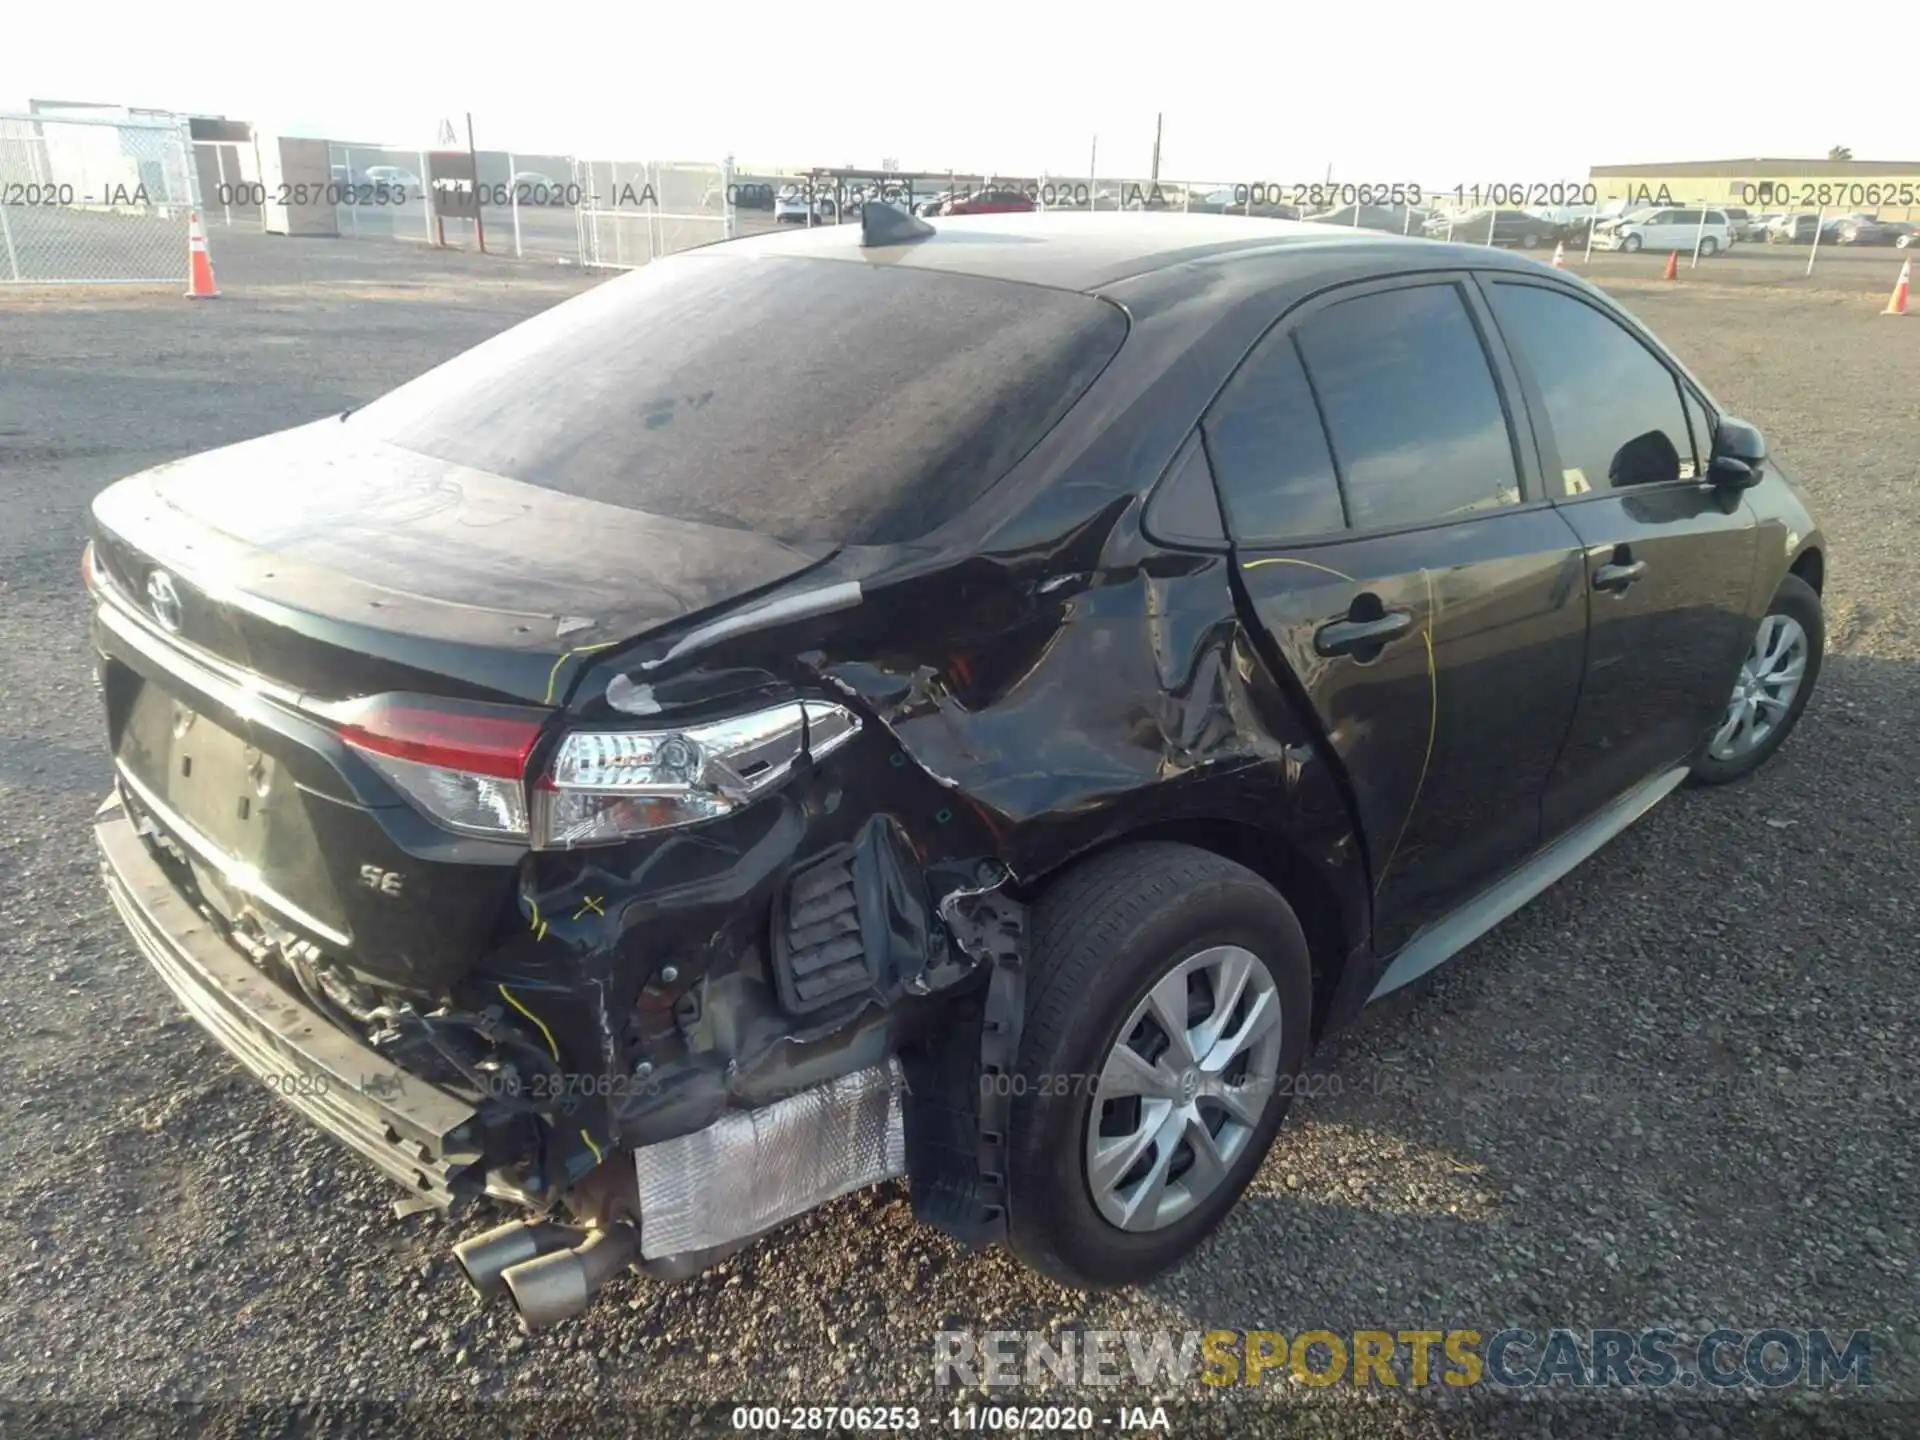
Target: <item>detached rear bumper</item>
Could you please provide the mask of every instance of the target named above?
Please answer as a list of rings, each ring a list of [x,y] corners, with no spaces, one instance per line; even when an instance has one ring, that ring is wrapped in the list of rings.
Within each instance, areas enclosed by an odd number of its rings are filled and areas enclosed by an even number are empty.
[[[478,1113],[458,1098],[422,1081],[339,1028],[310,1004],[276,985],[190,907],[148,849],[117,795],[97,810],[94,827],[108,893],[142,952],[195,1019],[272,1092],[332,1136],[353,1148],[412,1193],[448,1209],[481,1192],[485,1182]]]

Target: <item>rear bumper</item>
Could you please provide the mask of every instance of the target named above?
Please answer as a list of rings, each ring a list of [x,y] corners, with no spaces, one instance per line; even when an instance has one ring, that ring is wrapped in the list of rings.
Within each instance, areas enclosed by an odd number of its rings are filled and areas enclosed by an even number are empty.
[[[148,849],[117,795],[98,809],[93,827],[109,896],[142,952],[192,1016],[229,1052],[276,1095],[330,1135],[351,1147],[412,1193],[449,1210],[482,1191],[485,1181],[478,1113],[462,1100],[420,1080],[338,1027],[311,1005],[272,982],[188,904]]]

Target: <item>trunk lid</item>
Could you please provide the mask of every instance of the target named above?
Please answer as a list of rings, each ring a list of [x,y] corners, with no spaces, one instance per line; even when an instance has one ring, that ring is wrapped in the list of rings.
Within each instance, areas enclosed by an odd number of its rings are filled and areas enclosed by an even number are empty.
[[[389,995],[442,995],[513,924],[513,887],[524,843],[452,834],[406,803],[326,721],[333,703],[381,693],[428,695],[437,703],[557,707],[590,653],[743,598],[806,570],[830,553],[718,526],[677,521],[540,488],[340,432],[352,429],[332,420],[159,467],[111,486],[93,504],[94,631],[111,745],[122,797],[244,949],[288,955],[310,946],[312,966]]]
[[[568,657],[645,634],[792,578],[833,553],[831,545],[792,545],[746,531],[673,519],[568,494],[420,454],[356,432],[336,418],[216,450],[130,477],[102,493],[93,504],[95,550],[107,575],[141,610],[175,610],[178,640],[296,693],[336,699],[395,688],[551,705],[564,693]]]

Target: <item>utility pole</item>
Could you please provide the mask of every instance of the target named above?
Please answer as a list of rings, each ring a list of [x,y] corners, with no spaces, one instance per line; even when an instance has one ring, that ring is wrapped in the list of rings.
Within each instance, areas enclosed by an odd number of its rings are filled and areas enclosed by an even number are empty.
[[[1160,163],[1163,113],[1156,113],[1156,130],[1152,153],[1151,172],[1151,181],[1157,186]]]
[[[481,216],[481,194],[471,112],[465,113],[472,183],[472,197],[474,208],[474,223],[477,246],[482,254],[486,252],[483,223]]]

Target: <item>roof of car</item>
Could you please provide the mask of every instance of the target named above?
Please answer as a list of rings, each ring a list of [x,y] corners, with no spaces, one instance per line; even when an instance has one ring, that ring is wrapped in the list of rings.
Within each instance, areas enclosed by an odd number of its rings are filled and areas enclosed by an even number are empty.
[[[1053,212],[933,218],[934,234],[902,245],[863,248],[858,224],[831,225],[750,237],[703,249],[710,253],[782,255],[928,269],[1088,291],[1187,261],[1234,251],[1292,251],[1307,265],[1333,251],[1347,258],[1357,246],[1379,250],[1386,270],[1415,255],[1430,265],[1437,258],[1435,242],[1422,236],[1406,237],[1345,226],[1229,215],[1156,212]],[[1485,247],[1474,247],[1473,264],[1504,267],[1529,264]]]

